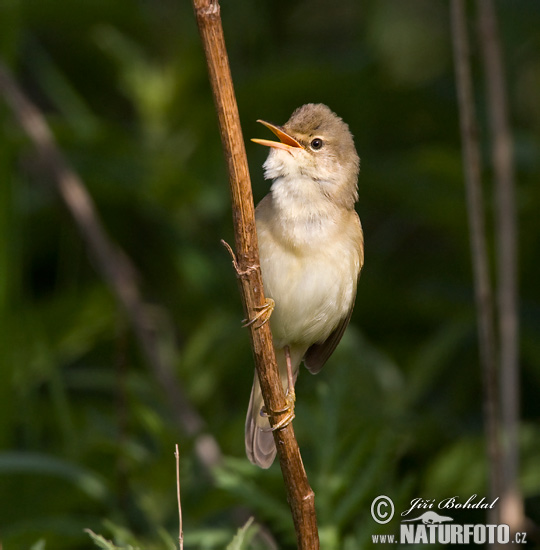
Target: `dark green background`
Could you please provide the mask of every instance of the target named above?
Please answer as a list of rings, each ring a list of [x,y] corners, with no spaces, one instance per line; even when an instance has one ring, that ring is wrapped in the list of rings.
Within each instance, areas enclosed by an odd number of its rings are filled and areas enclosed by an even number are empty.
[[[294,536],[278,467],[265,472],[252,468],[243,455],[243,428],[253,364],[233,270],[219,239],[233,240],[227,179],[203,55],[190,2],[166,0],[125,1],[0,0],[0,53],[32,99],[43,109],[62,149],[84,181],[110,235],[135,262],[144,295],[153,304],[160,346],[174,363],[178,380],[226,454],[223,467],[209,477],[194,456],[193,442],[175,422],[162,390],[145,364],[124,314],[96,271],[72,219],[53,190],[30,144],[3,103],[0,109],[0,538],[5,549],[63,550],[95,547],[83,528],[88,527],[121,545],[151,549],[172,548],[177,526],[173,449],[180,443],[185,548],[224,548],[238,526],[252,513],[272,532],[281,548],[293,548]],[[370,502],[381,493],[391,496],[400,511],[415,497],[439,499],[487,493],[475,316],[448,4],[439,0],[246,1],[222,2],[222,16],[245,137],[269,137],[257,118],[283,123],[295,108],[306,102],[325,102],[349,123],[362,161],[358,210],[364,226],[366,258],[352,322],[336,354],[318,377],[300,374],[295,427],[316,498],[323,549],[365,548],[373,533],[394,531],[398,521],[382,528],[370,518]],[[528,516],[540,519],[540,400],[539,210],[540,184],[540,3],[523,0],[497,3],[504,55],[517,178],[522,383],[521,478]],[[484,176],[490,244],[493,232],[493,203],[484,81],[474,9],[469,10],[477,104],[485,164]],[[261,169],[267,151],[246,142],[256,201],[269,190]],[[454,514],[462,522],[484,522],[483,513]]]

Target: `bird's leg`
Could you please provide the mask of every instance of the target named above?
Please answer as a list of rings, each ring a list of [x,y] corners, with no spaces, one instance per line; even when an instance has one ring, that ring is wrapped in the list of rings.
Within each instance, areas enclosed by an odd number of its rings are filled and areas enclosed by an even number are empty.
[[[261,321],[254,328],[258,329],[268,322],[273,311],[275,307],[275,301],[270,298],[266,298],[265,303],[260,306],[255,306],[254,308],[257,312],[253,318],[249,320],[245,319],[243,321],[243,328],[248,327],[260,320]]]
[[[271,427],[268,431],[273,431],[284,428],[290,424],[295,417],[294,408],[295,400],[294,379],[292,369],[292,364],[289,346],[285,346],[284,348],[287,370],[287,375],[288,387],[286,393],[286,399],[287,403],[286,407],[280,410],[273,411],[273,415],[287,414],[284,417]],[[261,411],[261,415],[266,416],[271,416],[265,412],[263,407]]]
[[[295,398],[294,379],[292,369],[292,363],[290,354],[290,350],[289,346],[285,346],[284,349],[286,361],[287,370],[288,388],[286,393],[286,397],[288,401],[289,407],[290,409],[294,409]]]

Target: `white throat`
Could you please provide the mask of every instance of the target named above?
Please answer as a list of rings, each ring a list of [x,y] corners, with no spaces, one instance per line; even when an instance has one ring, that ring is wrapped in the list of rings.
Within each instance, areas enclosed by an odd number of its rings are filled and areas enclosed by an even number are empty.
[[[271,186],[272,202],[272,216],[277,222],[276,227],[282,239],[292,248],[306,251],[320,247],[322,243],[335,235],[340,217],[339,210],[322,192],[317,182],[309,178],[289,176],[276,178]]]

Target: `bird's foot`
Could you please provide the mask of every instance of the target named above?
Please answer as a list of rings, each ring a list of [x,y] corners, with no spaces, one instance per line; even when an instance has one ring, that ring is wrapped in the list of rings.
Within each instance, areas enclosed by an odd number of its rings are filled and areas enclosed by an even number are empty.
[[[261,415],[275,417],[283,414],[286,415],[266,430],[269,431],[273,431],[284,428],[290,424],[295,417],[294,406],[296,398],[294,387],[294,378],[292,370],[292,364],[289,345],[284,347],[287,370],[287,376],[288,386],[285,397],[286,401],[286,405],[282,410],[273,411],[273,415],[268,415],[264,410],[264,406],[261,411]]]
[[[250,325],[255,325],[254,328],[258,329],[268,322],[273,311],[275,307],[275,301],[270,298],[266,298],[265,303],[260,306],[255,306],[254,308],[257,312],[253,318],[249,320],[245,319],[242,322],[244,328],[252,326]],[[258,324],[254,324],[258,322]]]
[[[287,406],[283,409],[281,411],[277,411],[278,414],[284,414],[286,415],[270,428],[271,431],[273,431],[284,428],[290,424],[295,417],[294,407],[296,398],[294,389],[292,389],[287,391],[286,396]]]
[[[294,389],[290,390],[287,390],[286,397],[286,406],[282,409],[276,410],[269,414],[264,406],[260,411],[260,415],[266,417],[271,418],[269,417],[276,418],[277,416],[286,415],[270,427],[266,428],[262,428],[263,431],[270,432],[282,429],[289,425],[295,417],[294,406],[296,398]]]

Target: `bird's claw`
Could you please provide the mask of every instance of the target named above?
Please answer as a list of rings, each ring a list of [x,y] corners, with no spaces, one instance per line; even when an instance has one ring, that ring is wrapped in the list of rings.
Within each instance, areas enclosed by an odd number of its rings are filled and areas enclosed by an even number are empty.
[[[287,405],[282,409],[274,411],[271,414],[267,413],[265,407],[261,408],[260,415],[266,417],[275,417],[284,414],[286,415],[269,428],[262,428],[263,431],[270,432],[282,429],[289,425],[295,417],[294,407],[296,398],[294,389],[288,389],[286,395]]]
[[[286,397],[287,405],[285,409],[279,412],[279,414],[285,414],[285,416],[270,428],[270,431],[275,431],[279,429],[282,429],[289,425],[295,417],[295,411],[294,413],[295,405],[295,398],[296,400],[294,389],[287,393]]]
[[[255,325],[254,328],[258,329],[268,322],[272,313],[275,308],[275,301],[270,298],[266,298],[265,303],[260,306],[255,306],[254,308],[257,312],[253,318],[249,320],[245,318],[242,322],[242,327],[245,328],[255,324],[257,321],[262,320],[259,324]]]

